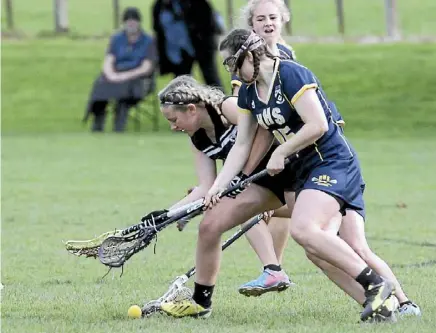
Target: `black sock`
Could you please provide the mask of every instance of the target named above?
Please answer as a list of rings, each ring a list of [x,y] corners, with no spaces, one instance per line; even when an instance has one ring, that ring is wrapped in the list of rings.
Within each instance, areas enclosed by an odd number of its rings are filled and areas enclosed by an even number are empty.
[[[281,271],[281,266],[279,265],[270,264],[265,266],[264,265],[264,270],[269,269],[273,271]]]
[[[214,288],[214,286],[207,286],[196,283],[195,282],[193,298],[196,303],[206,308],[210,308],[212,303],[211,300]]]
[[[378,284],[384,281],[383,280],[377,273],[375,273],[371,268],[367,267],[357,276],[356,281],[366,290],[368,290],[369,285]]]
[[[404,302],[402,302],[400,303],[400,307],[402,307],[404,305],[408,304],[412,304],[412,301],[408,300]]]

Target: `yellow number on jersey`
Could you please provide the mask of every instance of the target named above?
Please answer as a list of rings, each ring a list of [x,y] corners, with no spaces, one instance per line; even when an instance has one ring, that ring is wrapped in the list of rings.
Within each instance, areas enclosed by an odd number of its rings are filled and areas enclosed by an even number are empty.
[[[281,144],[282,144],[290,139],[294,134],[288,126],[286,126],[286,127],[275,130],[272,132],[275,137],[279,142]]]

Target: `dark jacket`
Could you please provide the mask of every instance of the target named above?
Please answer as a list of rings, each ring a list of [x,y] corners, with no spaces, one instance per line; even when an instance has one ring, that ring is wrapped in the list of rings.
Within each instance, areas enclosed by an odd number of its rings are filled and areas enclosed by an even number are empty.
[[[179,0],[183,15],[179,18],[184,20],[193,46],[195,50],[197,60],[203,57],[211,57],[217,48],[217,35],[219,32],[216,22],[213,9],[207,0]],[[165,0],[156,0],[153,9],[153,28],[156,35],[157,49],[159,57],[159,63],[160,73],[164,74],[172,72],[172,66],[165,53],[165,36],[159,19],[159,15],[163,7],[168,5],[164,5]]]

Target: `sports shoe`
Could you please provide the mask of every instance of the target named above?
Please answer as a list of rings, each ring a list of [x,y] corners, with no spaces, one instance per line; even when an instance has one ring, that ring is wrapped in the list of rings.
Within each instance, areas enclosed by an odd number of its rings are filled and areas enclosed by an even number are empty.
[[[404,304],[402,306],[398,308],[398,314],[400,318],[404,317],[415,316],[420,317],[421,315],[421,311],[418,305],[412,302]]]
[[[286,273],[283,270],[279,271],[274,271],[269,269],[265,269],[261,275],[255,280],[246,283],[239,288],[239,293],[248,297],[252,296],[256,297],[268,292],[275,291],[280,292],[285,290],[293,285]]]
[[[394,294],[394,286],[390,281],[383,280],[381,283],[369,286],[367,291],[365,291],[366,300],[365,302],[364,309],[361,314],[361,320],[365,321],[373,317],[377,314],[383,311],[385,313],[385,317],[388,317],[388,313],[385,311],[393,311],[394,309],[392,302],[385,302],[389,297]]]
[[[165,312],[168,315],[178,318],[187,317],[204,318],[208,318],[211,314],[213,308],[206,308],[198,304],[191,298],[180,301],[161,303],[161,310]]]
[[[383,304],[375,315],[367,320],[366,323],[393,323],[397,322],[397,311],[396,311],[399,307],[399,303],[397,299],[394,295],[391,295]]]

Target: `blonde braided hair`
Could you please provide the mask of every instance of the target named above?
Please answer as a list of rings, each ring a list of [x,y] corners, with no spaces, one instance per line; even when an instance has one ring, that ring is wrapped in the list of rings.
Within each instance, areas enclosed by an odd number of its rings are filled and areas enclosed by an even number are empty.
[[[228,121],[222,113],[221,106],[225,98],[225,94],[217,88],[210,86],[200,84],[192,77],[188,75],[182,75],[174,79],[163,89],[158,94],[159,99],[162,106],[167,105],[171,105],[181,111],[185,111],[188,104],[208,105],[214,108],[223,121],[224,125],[228,125]]]

